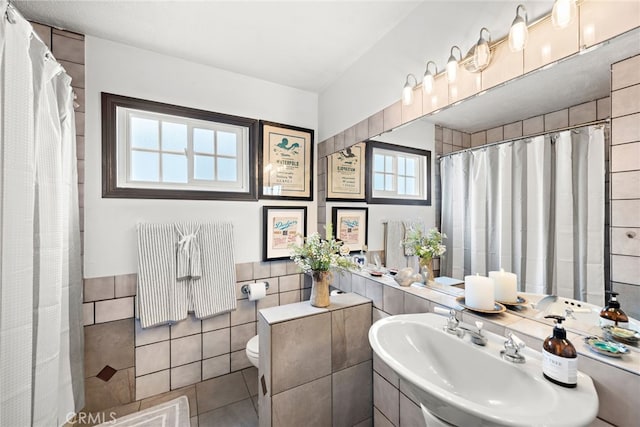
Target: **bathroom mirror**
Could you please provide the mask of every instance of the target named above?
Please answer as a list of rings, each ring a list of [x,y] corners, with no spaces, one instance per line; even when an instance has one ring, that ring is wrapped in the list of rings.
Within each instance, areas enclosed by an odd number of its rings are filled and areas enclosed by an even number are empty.
[[[636,55],[640,54],[640,29],[635,29],[571,57],[546,66],[541,69],[483,92],[463,101],[444,108],[440,111],[407,124],[372,139],[378,140],[393,139],[394,144],[403,145],[402,134],[411,135],[411,140],[406,146],[414,146],[416,139],[433,141],[433,125],[468,133],[473,133],[538,116],[611,96],[611,64]],[[458,294],[462,292],[459,288],[439,287],[443,292]],[[435,208],[440,209],[439,188],[435,188]],[[427,224],[435,224],[435,218],[439,218],[439,214],[432,212],[433,218],[427,218]],[[438,162],[438,151],[434,151],[434,162]],[[440,180],[434,179],[437,187]],[[607,251],[605,258],[610,257]],[[419,148],[432,149],[423,146]],[[622,300],[623,310],[625,305]]]

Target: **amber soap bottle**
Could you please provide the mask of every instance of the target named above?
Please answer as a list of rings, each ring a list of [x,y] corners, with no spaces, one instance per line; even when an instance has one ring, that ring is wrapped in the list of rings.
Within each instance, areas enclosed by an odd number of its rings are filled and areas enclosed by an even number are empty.
[[[556,323],[552,335],[545,339],[543,346],[542,368],[544,377],[550,381],[563,387],[574,388],[577,386],[577,353],[575,348],[571,342],[566,338],[566,332],[561,323],[566,319],[562,316],[554,315],[545,316],[545,318],[555,319]]]

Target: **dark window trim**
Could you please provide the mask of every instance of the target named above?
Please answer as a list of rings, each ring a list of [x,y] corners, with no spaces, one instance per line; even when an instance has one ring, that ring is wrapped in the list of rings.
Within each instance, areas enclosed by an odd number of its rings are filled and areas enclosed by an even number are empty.
[[[368,204],[412,205],[422,205],[431,206],[431,151],[370,140],[366,141],[366,173],[365,177],[366,185],[366,200]],[[426,157],[426,189],[426,199],[422,200],[398,198],[382,198],[373,196],[373,150],[376,148],[417,155]]]
[[[157,102],[102,92],[102,198],[164,199],[257,201],[257,146],[259,130],[258,120]],[[249,191],[240,193],[219,191],[134,188],[117,187],[117,122],[116,111],[117,107],[131,108],[158,113],[248,127],[249,135],[248,153],[249,157]]]

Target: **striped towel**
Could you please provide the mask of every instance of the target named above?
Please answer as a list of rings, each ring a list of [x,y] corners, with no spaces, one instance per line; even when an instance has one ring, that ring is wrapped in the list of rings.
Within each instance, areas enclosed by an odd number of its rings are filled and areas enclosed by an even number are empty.
[[[192,310],[197,318],[204,318],[236,309],[234,245],[233,240],[233,228],[230,222],[212,224],[201,224],[191,244],[190,254],[195,254],[191,249],[197,246],[201,256],[193,256],[180,268],[188,270],[188,277],[179,281],[177,272],[180,235],[177,230],[195,230],[193,223],[178,224],[138,224],[138,312],[142,328],[184,320]]]
[[[231,222],[214,223],[202,224],[197,236],[201,253],[202,264],[201,269],[202,275],[200,279],[194,279],[190,280],[191,287],[190,304],[197,318],[204,318],[236,309],[235,269],[233,227]]]
[[[171,322],[175,322],[187,318],[188,306],[189,284],[186,280],[178,282],[176,272],[176,254],[177,234],[173,225],[167,224],[138,224],[138,313],[143,328]]]
[[[402,242],[405,236],[405,229],[402,221],[387,221],[385,229],[386,234],[385,237],[385,265],[389,268],[395,268],[400,269],[407,266],[407,260],[402,246]]]
[[[174,224],[179,237],[176,250],[177,276],[177,280],[198,279],[201,277],[201,254],[197,235],[200,229],[200,225],[196,223],[190,223],[186,224]]]

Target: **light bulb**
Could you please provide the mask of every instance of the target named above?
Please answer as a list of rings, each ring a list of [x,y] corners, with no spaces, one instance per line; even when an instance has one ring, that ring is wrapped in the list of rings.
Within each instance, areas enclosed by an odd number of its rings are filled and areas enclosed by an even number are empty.
[[[413,102],[413,87],[407,83],[406,83],[402,91],[402,101],[405,106],[410,106]]]
[[[552,24],[554,28],[561,29],[566,28],[573,20],[577,13],[576,0],[555,0],[552,11]]]
[[[460,60],[462,55],[459,46],[453,46],[451,49],[451,54],[446,65],[447,80],[450,84],[456,81],[459,62],[459,60],[455,58],[454,53],[454,49],[458,49],[460,53]]]
[[[481,40],[476,46],[474,52],[474,64],[480,69],[484,68],[489,64],[490,56],[490,50],[488,42],[482,38]]]
[[[424,94],[430,94],[433,90],[435,76],[433,75],[437,74],[437,65],[432,61],[427,62],[422,84]],[[429,69],[429,65],[431,65],[432,63],[436,72],[431,72]]]
[[[528,31],[527,24],[526,20],[527,14],[526,10],[523,5],[518,5],[516,13],[516,17],[513,22],[509,32],[509,46],[512,52],[517,52],[522,51],[525,47],[527,42],[528,36]],[[520,7],[524,12],[525,17],[524,19],[519,15]]]

